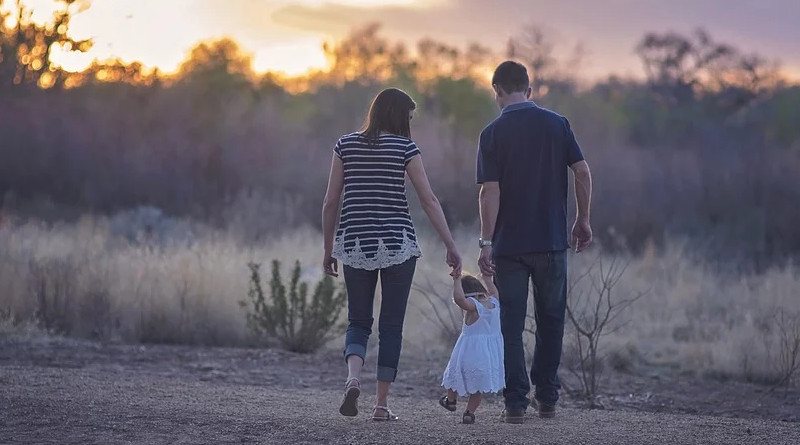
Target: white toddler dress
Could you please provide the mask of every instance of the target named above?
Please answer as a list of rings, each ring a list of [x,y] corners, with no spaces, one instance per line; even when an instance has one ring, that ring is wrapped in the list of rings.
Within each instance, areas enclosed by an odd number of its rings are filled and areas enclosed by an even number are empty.
[[[495,393],[504,388],[505,382],[503,342],[500,325],[500,308],[498,300],[494,297],[488,298],[494,308],[487,308],[476,299],[470,297],[475,303],[479,317],[472,325],[463,324],[461,333],[455,345],[448,364],[443,374],[442,385],[445,389],[450,389],[456,392],[461,396],[478,393]]]

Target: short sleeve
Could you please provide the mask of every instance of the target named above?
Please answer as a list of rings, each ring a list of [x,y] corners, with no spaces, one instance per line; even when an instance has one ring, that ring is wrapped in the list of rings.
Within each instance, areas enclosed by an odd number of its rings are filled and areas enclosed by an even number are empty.
[[[495,182],[499,181],[499,171],[496,150],[488,128],[482,131],[479,140],[479,145],[477,158],[476,175],[476,183],[481,184],[488,182]]]
[[[485,308],[484,307],[477,298],[471,297],[467,297],[474,302],[476,309],[477,314],[478,312],[479,318],[484,315]]]
[[[566,128],[565,143],[565,157],[567,166],[570,166],[577,162],[584,160],[584,156],[571,128],[568,120],[564,118]]]
[[[404,156],[404,164],[407,165],[411,161],[414,156],[420,155],[420,151],[417,145],[412,141],[410,141],[406,148]]]
[[[341,139],[338,139],[333,149],[334,154],[340,159],[342,159],[341,144]]]

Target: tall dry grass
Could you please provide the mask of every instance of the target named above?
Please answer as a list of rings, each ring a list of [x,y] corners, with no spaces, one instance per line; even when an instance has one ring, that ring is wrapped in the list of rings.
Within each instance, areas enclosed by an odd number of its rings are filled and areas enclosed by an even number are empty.
[[[247,295],[249,262],[267,263],[274,258],[287,265],[298,259],[305,266],[304,279],[315,282],[321,275],[318,266],[322,236],[314,230],[299,228],[278,237],[268,237],[256,245],[243,243],[241,236],[197,226],[184,229],[193,235],[157,241],[145,237],[133,238],[117,235],[108,219],[87,216],[74,224],[46,225],[34,222],[0,225],[0,314],[2,330],[28,330],[33,322],[50,331],[66,335],[127,342],[169,342],[208,345],[251,345],[255,340],[246,327],[245,313],[237,303]],[[620,317],[626,322],[602,341],[601,349],[624,367],[632,362],[674,366],[689,372],[768,381],[776,377],[775,359],[780,340],[773,316],[777,310],[796,315],[800,310],[800,268],[794,265],[773,268],[760,275],[731,275],[716,271],[692,258],[690,244],[671,242],[665,250],[647,249],[643,255],[621,259],[630,263],[616,290],[620,295],[648,291],[646,295]],[[441,310],[457,311],[450,301],[450,282],[442,248],[434,237],[422,236],[423,255],[414,282],[434,284],[435,291],[426,298],[417,290],[412,294],[405,332],[405,353],[442,357],[450,351],[440,323],[431,319],[432,304]],[[584,254],[570,256],[570,273],[576,276],[598,260],[611,256],[598,245]],[[457,230],[467,270],[475,270],[474,228]]]
[[[0,295],[0,307],[6,308],[6,318],[18,323],[40,318],[45,311],[55,323],[45,323],[42,327],[61,334],[128,342],[160,342],[217,345],[247,345],[253,340],[246,327],[244,312],[236,303],[247,296],[248,282],[247,262],[265,262],[274,259],[299,259],[306,265],[313,264],[309,240],[317,235],[309,231],[298,230],[279,239],[268,239],[256,246],[242,244],[232,236],[196,226],[194,239],[177,242],[157,242],[144,237],[136,241],[114,234],[110,222],[103,218],[84,218],[76,224],[51,226],[35,223],[0,228],[0,280],[4,285]]]

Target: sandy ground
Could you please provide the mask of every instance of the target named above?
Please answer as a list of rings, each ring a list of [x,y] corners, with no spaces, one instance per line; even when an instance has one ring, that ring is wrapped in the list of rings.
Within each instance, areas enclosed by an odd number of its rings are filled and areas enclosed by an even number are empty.
[[[610,378],[609,388],[624,387],[628,392],[610,393],[606,398],[607,410],[580,409],[578,402],[566,396],[556,419],[544,420],[531,416],[523,426],[500,423],[501,398],[491,396],[479,410],[476,425],[459,425],[462,400],[457,413],[446,412],[436,404],[441,361],[405,359],[390,404],[401,417],[399,422],[379,423],[368,421],[375,386],[374,377],[365,377],[358,418],[343,418],[337,412],[344,370],[337,351],[329,350],[309,356],[272,350],[113,345],[58,339],[0,339],[0,443],[99,443],[148,443],[387,444],[657,444],[800,444],[800,393],[765,393],[763,386],[622,375]]]

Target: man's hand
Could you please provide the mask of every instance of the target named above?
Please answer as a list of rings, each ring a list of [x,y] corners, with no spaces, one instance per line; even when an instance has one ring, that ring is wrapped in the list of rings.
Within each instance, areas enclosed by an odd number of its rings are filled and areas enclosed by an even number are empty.
[[[494,275],[495,270],[495,266],[493,262],[492,246],[486,246],[481,248],[481,249],[478,261],[478,265],[480,270],[483,275],[491,276]]]
[[[581,218],[576,220],[573,226],[571,234],[571,244],[575,252],[579,253],[586,249],[592,243],[592,231],[589,220]]]

